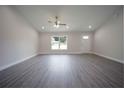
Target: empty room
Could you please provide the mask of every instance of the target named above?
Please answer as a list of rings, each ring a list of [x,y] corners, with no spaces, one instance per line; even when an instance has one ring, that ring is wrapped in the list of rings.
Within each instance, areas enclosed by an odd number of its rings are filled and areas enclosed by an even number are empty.
[[[57,5],[15,5],[11,6],[1,5],[0,8],[0,88],[124,88],[124,68],[123,70],[124,63],[124,37],[123,39],[124,32],[123,27],[124,17],[123,6],[119,5]]]

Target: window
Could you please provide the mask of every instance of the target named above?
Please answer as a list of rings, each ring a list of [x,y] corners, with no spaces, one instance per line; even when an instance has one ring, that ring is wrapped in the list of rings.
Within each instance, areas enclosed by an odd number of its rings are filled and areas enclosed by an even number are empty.
[[[83,39],[89,39],[89,36],[83,36]]]
[[[51,49],[54,50],[66,50],[67,48],[67,36],[52,36],[51,39]]]

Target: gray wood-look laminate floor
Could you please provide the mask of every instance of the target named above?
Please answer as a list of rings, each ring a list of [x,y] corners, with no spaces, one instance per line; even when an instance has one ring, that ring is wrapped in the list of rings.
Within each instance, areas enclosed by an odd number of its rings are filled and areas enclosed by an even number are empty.
[[[95,55],[89,54],[84,54],[82,55],[40,55],[30,59],[24,62],[11,67],[0,72],[0,87],[4,87],[6,88],[10,87],[15,88],[36,88],[54,88],[85,88],[83,87],[90,88],[94,88],[94,87],[98,88],[107,87],[105,88],[114,87],[119,87],[119,88],[123,87],[123,74],[122,76],[123,70],[123,66],[121,63],[115,62],[111,60],[106,59]]]

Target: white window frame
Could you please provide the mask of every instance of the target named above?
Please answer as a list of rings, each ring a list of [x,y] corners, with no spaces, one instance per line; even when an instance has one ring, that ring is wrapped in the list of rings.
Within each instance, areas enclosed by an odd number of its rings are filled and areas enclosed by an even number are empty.
[[[82,36],[83,40],[88,40],[89,39],[89,35],[84,35]]]
[[[55,51],[60,50],[68,50],[68,35],[53,35],[50,37],[51,47],[50,45],[51,50]],[[52,49],[52,44],[51,40],[53,37],[63,37],[66,36],[66,41],[67,39],[66,45],[67,43],[67,49],[61,49],[59,46],[59,49]],[[60,39],[61,38],[59,38],[59,39]],[[60,44],[60,43],[59,42],[59,44]]]

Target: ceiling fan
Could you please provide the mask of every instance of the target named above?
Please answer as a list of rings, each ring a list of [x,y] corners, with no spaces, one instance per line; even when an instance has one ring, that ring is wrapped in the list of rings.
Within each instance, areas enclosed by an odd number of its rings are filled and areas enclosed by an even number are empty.
[[[54,25],[53,26],[57,28],[59,28],[59,26],[66,26],[66,28],[68,28],[70,27],[66,25],[68,24],[61,23],[59,20],[58,16],[55,16],[53,21],[51,16],[48,20],[48,23],[53,23]]]

